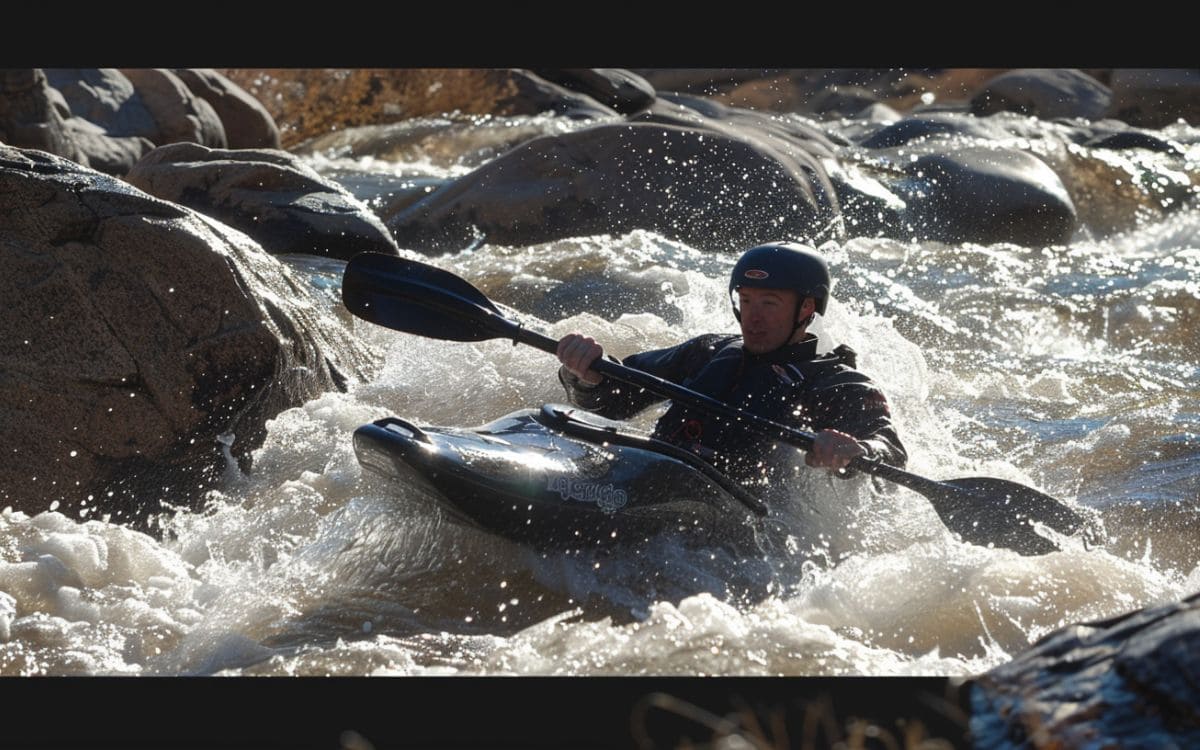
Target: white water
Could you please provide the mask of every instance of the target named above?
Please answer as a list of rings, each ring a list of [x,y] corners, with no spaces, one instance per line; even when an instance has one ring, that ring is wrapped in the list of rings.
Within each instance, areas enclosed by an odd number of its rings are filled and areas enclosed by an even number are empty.
[[[345,394],[328,393],[274,419],[249,477],[232,470],[204,513],[179,513],[163,542],[103,521],[5,512],[0,525],[0,671],[6,674],[463,674],[970,675],[996,666],[1054,628],[1184,596],[1200,584],[1200,572],[1154,561],[1152,537],[1141,556],[1081,547],[1032,559],[954,541],[926,502],[906,491],[799,469],[788,503],[772,512],[794,535],[770,560],[744,563],[668,548],[647,559],[541,555],[444,522],[419,493],[361,473],[348,438],[356,426],[391,413],[431,424],[480,424],[512,410],[563,398],[551,356],[499,341],[463,344],[422,339],[358,322],[353,331],[387,354],[383,371]],[[575,329],[591,332],[617,355],[672,343],[700,332],[732,329],[723,280],[731,259],[704,257],[651,234],[581,239],[524,250],[488,249],[437,261],[499,301],[517,305],[524,290],[597,272],[629,292],[590,312],[542,321],[517,313],[553,337]],[[898,333],[892,320],[836,298],[817,327],[825,348],[846,342],[860,352],[859,366],[887,392],[915,472],[939,478],[983,473],[1062,492],[1035,452],[1015,461],[994,446],[1004,437],[979,428],[979,443],[963,444],[961,428],[979,421],[948,406],[964,398],[1017,399],[1084,411],[1072,395],[1094,386],[1065,368],[1010,376],[935,371],[921,348]],[[1111,424],[1052,446],[1051,464],[1085,462],[1099,444],[1128,442],[1132,428]],[[869,256],[879,258],[875,275],[882,280],[901,247],[885,240],[825,246],[835,267]],[[752,584],[770,578],[771,595],[757,599],[740,594],[739,576]],[[328,263],[292,259],[310,274],[328,272]],[[1071,340],[1069,332],[1061,340],[1086,352],[1104,345]],[[638,311],[621,307],[621,299],[653,301]],[[646,428],[658,412],[651,410],[636,422]]]
[[[344,394],[328,393],[276,417],[247,477],[232,466],[203,513],[179,512],[161,541],[101,520],[0,512],[0,674],[391,674],[972,675],[998,665],[1057,627],[1179,598],[1200,588],[1197,530],[1200,357],[1195,343],[1200,282],[1200,213],[1193,208],[1159,217],[1143,206],[1144,222],[1118,234],[1085,228],[1066,247],[977,246],[864,238],[823,245],[837,277],[834,301],[815,327],[826,349],[845,342],[859,352],[859,364],[886,392],[915,473],[937,478],[988,475],[1025,483],[1104,512],[1110,543],[1100,549],[1069,542],[1066,551],[1033,558],[956,542],[924,499],[905,490],[800,469],[772,516],[792,533],[766,560],[740,561],[666,545],[637,557],[540,554],[444,521],[420,492],[362,473],[349,439],[357,426],[392,413],[425,424],[475,425],[521,408],[564,399],[551,356],[498,341],[464,344],[421,339],[350,319],[336,303],[340,263],[297,257],[287,261],[329,294],[330,312],[387,357],[382,371]],[[588,331],[619,357],[705,332],[734,330],[724,282],[734,256],[711,256],[646,232],[513,249],[489,246],[432,261],[467,279],[549,336]],[[450,133],[449,144],[416,138],[398,155],[313,154],[312,165],[381,194],[463,174],[507,142],[503,117]],[[1049,155],[1083,164],[1077,179],[1112,180],[1097,193],[1128,215],[1132,160],[1073,148]],[[647,429],[661,410],[649,410],[634,422]],[[534,118],[519,127],[556,128]]]

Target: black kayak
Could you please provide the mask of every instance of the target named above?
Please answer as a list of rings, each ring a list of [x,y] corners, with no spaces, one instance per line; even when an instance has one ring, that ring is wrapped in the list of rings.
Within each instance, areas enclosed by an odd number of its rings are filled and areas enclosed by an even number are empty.
[[[358,462],[369,471],[430,491],[439,506],[452,520],[542,550],[556,550],[648,540],[664,533],[680,532],[688,541],[743,549],[755,543],[754,519],[767,513],[762,502],[694,455],[672,445],[627,430],[624,425],[568,406],[549,404],[539,409],[519,410],[478,428],[419,426],[393,416],[359,427],[353,435]]]

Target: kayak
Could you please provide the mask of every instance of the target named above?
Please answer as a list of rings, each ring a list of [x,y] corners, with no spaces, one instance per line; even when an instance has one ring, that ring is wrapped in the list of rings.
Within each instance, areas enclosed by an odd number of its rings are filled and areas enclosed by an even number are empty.
[[[761,501],[690,452],[627,429],[625,425],[565,405],[548,404],[539,409],[523,409],[476,428],[421,426],[393,416],[359,427],[352,437],[357,458],[363,468],[406,485],[423,487],[451,520],[543,551],[647,541],[666,533],[676,533],[693,543],[742,549],[755,544],[754,519],[767,513]]]

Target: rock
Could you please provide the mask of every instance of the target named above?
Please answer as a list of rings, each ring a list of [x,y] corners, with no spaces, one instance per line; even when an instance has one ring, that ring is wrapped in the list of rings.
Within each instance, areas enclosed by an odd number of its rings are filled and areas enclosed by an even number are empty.
[[[535,115],[549,113],[577,118],[613,118],[616,114],[615,110],[602,104],[587,93],[576,91],[544,79],[530,71],[516,69],[508,71],[509,84],[513,91],[511,95],[498,101],[497,106],[505,115]],[[603,93],[611,93],[606,88]]]
[[[1194,747],[1200,744],[1200,654],[1194,646],[1200,641],[1200,593],[1179,602],[1152,607],[1104,621],[1070,626],[1048,635],[1013,660],[967,683],[972,708],[971,733],[977,747],[1004,748],[1115,747]]]
[[[0,74],[0,143],[20,148],[38,149],[87,165],[88,159],[65,122],[70,118],[70,110],[62,96],[48,84],[45,74],[41,69],[1,69]]]
[[[1110,83],[1113,97],[1107,115],[1132,125],[1155,129],[1164,127],[1181,118],[1194,126],[1200,124],[1200,69],[1117,69],[1112,72]]]
[[[929,112],[910,116],[876,131],[860,142],[861,147],[875,149],[893,148],[907,145],[914,141],[923,140],[939,136],[958,136],[988,140],[1006,137],[1007,134],[1002,127],[989,122],[950,112]]]
[[[583,69],[535,69],[530,71],[547,81],[584,94],[603,105],[623,115],[631,115],[647,109],[655,100],[655,89],[643,78],[626,70],[606,68]]]
[[[173,73],[182,80],[191,92],[209,104],[217,115],[226,133],[227,147],[233,149],[280,148],[280,135],[278,127],[264,106],[256,99],[224,76],[212,69],[202,68],[198,69],[172,69]]]
[[[1117,132],[1103,133],[1085,141],[1083,145],[1093,148],[1103,148],[1112,150],[1143,149],[1155,152],[1171,154],[1177,156],[1186,156],[1186,150],[1182,145],[1165,139],[1153,133],[1135,129],[1128,129]]]
[[[1078,225],[1074,204],[1056,173],[1038,158],[1028,153],[997,147],[968,147],[944,154],[930,154],[904,164],[903,169],[910,182],[903,186],[902,198],[908,205],[913,234],[920,237],[945,241],[986,243],[1009,242],[1031,247],[1065,243]]]
[[[86,164],[92,168],[110,175],[118,176],[126,174],[143,155],[154,149],[154,145],[146,138],[136,136],[122,137],[113,137],[104,132],[101,128],[82,118],[73,117],[66,121],[67,128],[76,143],[86,156]]]
[[[814,94],[808,101],[808,107],[810,111],[827,119],[849,117],[869,107],[877,105],[882,106],[879,96],[871,90],[857,86],[841,86],[835,85]]]
[[[349,378],[362,378],[372,363],[301,280],[245,235],[190,210],[146,195],[124,182],[47,153],[0,147],[0,294],[7,307],[0,326],[0,439],[6,458],[0,462],[0,508],[8,505],[33,514],[55,502],[68,515],[108,513],[140,526],[165,503],[193,506],[224,467],[218,439],[233,434],[232,455],[244,462],[263,438],[267,419],[322,392],[344,388]]]
[[[75,141],[87,156],[86,165],[110,175],[123,175],[145,154],[155,147],[148,138],[156,133],[157,127],[127,78],[116,69],[45,69],[47,80],[63,97],[73,116],[65,122]]]
[[[219,117],[208,103],[192,93],[180,79],[168,70],[149,68],[131,68],[119,70],[130,81],[143,105],[153,119],[156,126],[154,132],[147,136],[156,146],[179,142],[192,142],[215,148],[227,148],[227,140],[224,128]]]
[[[192,208],[245,232],[270,253],[302,253],[348,259],[359,252],[371,251],[395,254],[399,251],[386,226],[368,207],[335,182],[319,175],[294,155],[283,151],[263,149],[220,150],[189,143],[178,143],[158,148],[139,161],[125,178],[130,184],[156,197]]]
[[[463,116],[481,115],[510,116],[554,112],[591,117],[616,117],[616,113],[590,97],[555,85],[526,71],[498,68],[301,69],[219,69],[220,73],[261,101],[280,129],[281,145],[289,150],[307,140],[352,127],[389,124],[421,117],[442,117],[453,111]]]
[[[1111,91],[1094,78],[1076,69],[1018,69],[1004,73],[989,81],[971,100],[971,112],[980,117],[1003,111],[1008,111],[1035,116],[1041,119],[1066,118],[1101,119],[1110,105],[1112,96]]]
[[[795,124],[772,122],[757,113],[733,113],[712,102],[709,112],[727,118],[722,122],[699,112],[659,99],[651,110],[630,123],[597,125],[570,133],[531,139],[397,214],[383,216],[400,246],[432,253],[460,250],[482,239],[490,243],[526,245],[567,237],[648,229],[706,250],[727,251],[779,237],[811,236],[829,225],[836,214],[836,197],[813,151],[828,153],[828,142]]]
[[[876,102],[865,107],[854,115],[854,119],[859,120],[863,120],[872,123],[881,123],[890,124],[900,120],[902,117],[896,110],[889,106],[880,102]]]
[[[46,69],[47,82],[61,93],[73,114],[101,128],[103,132],[116,137],[141,137],[153,142],[159,131],[159,126],[128,78],[118,70],[109,68],[89,69],[70,68],[66,69]]]

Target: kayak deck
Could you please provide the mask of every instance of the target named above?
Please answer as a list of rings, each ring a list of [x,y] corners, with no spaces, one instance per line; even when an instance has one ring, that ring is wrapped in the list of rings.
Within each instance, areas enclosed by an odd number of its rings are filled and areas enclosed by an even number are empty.
[[[680,533],[696,543],[741,545],[753,539],[752,517],[767,512],[762,503],[698,458],[668,444],[622,429],[624,425],[589,414],[583,419],[573,407],[550,404],[539,410],[524,409],[474,429],[420,426],[394,416],[357,428],[353,441],[360,464],[375,473],[430,490],[440,507],[455,521],[541,549],[565,549],[579,546],[644,541],[665,533]]]

